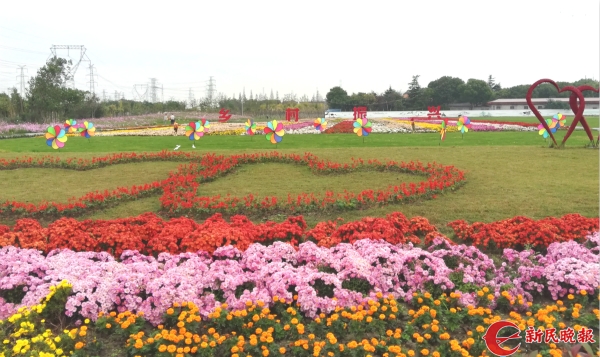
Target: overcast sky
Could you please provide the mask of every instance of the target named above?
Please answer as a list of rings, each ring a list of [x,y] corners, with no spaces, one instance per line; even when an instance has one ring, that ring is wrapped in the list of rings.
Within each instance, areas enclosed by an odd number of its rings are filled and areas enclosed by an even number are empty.
[[[209,77],[214,76],[217,91],[229,96],[238,94],[245,87],[246,94],[262,92],[278,91],[280,96],[292,92],[310,97],[318,90],[323,97],[332,87],[340,85],[349,92],[382,92],[391,85],[395,89],[405,91],[413,75],[420,75],[421,87],[444,75],[485,80],[491,74],[503,87],[531,83],[544,77],[560,81],[573,81],[585,77],[598,79],[600,70],[600,4],[599,0],[545,1],[384,1],[376,0],[355,2],[322,0],[284,1],[266,0],[244,1],[106,1],[98,2],[66,1],[10,1],[3,3],[0,15],[0,92],[18,84],[17,65],[27,65],[27,76],[33,76],[49,57],[51,45],[84,45],[97,74],[96,93],[124,92],[126,98],[132,99],[134,84],[146,84],[154,77],[164,88],[164,99],[187,100],[190,86],[196,98],[204,97]],[[82,62],[76,74],[76,87],[89,90],[89,62]],[[69,51],[70,58],[79,61],[79,51]],[[58,51],[59,56],[67,57],[67,51]]]

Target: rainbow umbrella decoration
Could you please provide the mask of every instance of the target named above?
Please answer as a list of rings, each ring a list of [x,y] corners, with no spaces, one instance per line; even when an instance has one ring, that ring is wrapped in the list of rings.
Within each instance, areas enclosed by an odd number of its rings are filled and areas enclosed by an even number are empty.
[[[72,119],[67,119],[64,124],[65,130],[68,133],[72,133],[76,131],[75,124],[76,126],[76,121]]]
[[[358,136],[362,136],[363,138],[363,144],[364,142],[364,137],[369,135],[371,133],[372,129],[372,124],[368,119],[364,118],[357,118],[353,124],[354,128],[353,130],[357,135]]]
[[[324,118],[318,118],[314,121],[314,125],[315,129],[321,132],[326,129],[327,123]]]
[[[205,127],[200,120],[196,122],[190,122],[186,127],[186,134],[185,134],[189,139],[190,140],[199,140],[205,133]]]
[[[58,149],[64,147],[66,141],[68,137],[66,135],[65,130],[61,128],[57,125],[48,127],[47,132],[45,135],[46,140],[46,144],[54,149]]]
[[[250,135],[252,141],[252,137],[255,133],[257,124],[251,119],[248,119],[246,123],[244,128],[246,133],[246,135]]]
[[[282,141],[282,137],[285,133],[283,126],[283,125],[280,121],[278,124],[277,120],[274,120],[270,122],[269,121],[266,127],[265,126],[264,131],[266,135],[266,139],[270,141],[273,144],[277,144]]]
[[[440,133],[441,136],[439,146],[441,143],[441,141],[444,141],[446,136],[447,126],[447,119],[444,119],[441,124],[441,128]]]
[[[82,136],[89,139],[90,137],[95,135],[95,132],[96,128],[92,125],[94,124],[86,121],[84,121],[84,124],[82,128],[79,128],[80,134]]]
[[[457,127],[464,139],[464,133],[467,132],[469,131],[467,130],[471,127],[471,123],[469,118],[465,116],[459,116],[457,123]]]

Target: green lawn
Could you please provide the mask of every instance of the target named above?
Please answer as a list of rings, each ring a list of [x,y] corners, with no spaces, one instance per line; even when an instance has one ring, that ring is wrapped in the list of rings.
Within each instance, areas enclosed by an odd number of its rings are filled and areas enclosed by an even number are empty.
[[[200,151],[231,150],[237,151],[254,150],[277,150],[295,149],[312,150],[330,148],[354,148],[358,149],[377,148],[410,147],[439,147],[447,150],[457,147],[510,146],[545,147],[550,143],[535,132],[469,132],[463,136],[456,132],[448,133],[444,142],[440,143],[440,136],[436,133],[398,134],[373,134],[363,139],[353,134],[307,134],[285,135],[277,147],[266,140],[264,136],[206,136],[193,142],[183,136],[167,136],[145,137],[140,136],[120,137],[95,137],[88,140],[81,137],[69,137],[65,147],[57,151],[48,146],[43,138],[0,139],[0,155],[12,155],[16,153],[42,153],[65,156],[71,153],[93,153],[173,150],[178,143],[183,151]],[[568,150],[581,147],[590,142],[584,131],[577,131],[572,134],[567,143]],[[559,131],[555,139],[560,142],[567,131]],[[191,148],[194,143],[197,149]]]
[[[588,141],[583,132],[575,132],[567,143],[567,149],[549,149],[537,133],[511,132],[467,133],[464,138],[453,132],[440,147],[437,134],[374,134],[363,140],[352,135],[287,135],[277,150],[283,153],[299,153],[310,152],[322,158],[346,163],[353,157],[367,159],[432,162],[455,166],[467,173],[467,184],[455,192],[442,195],[436,200],[357,211],[305,215],[310,225],[322,220],[340,218],[352,220],[365,216],[381,216],[394,211],[401,211],[409,217],[417,215],[426,217],[440,228],[450,221],[461,219],[488,222],[523,215],[538,219],[543,217],[577,213],[590,217],[597,217],[599,213],[599,150],[582,148]],[[0,199],[17,199],[30,202],[38,202],[45,199],[66,202],[70,196],[78,196],[89,190],[100,190],[143,183],[165,177],[180,164],[168,161],[138,164],[126,164],[83,172],[52,169],[24,169],[0,172],[0,179],[13,183],[0,188]],[[361,172],[336,176],[314,176],[305,168],[282,164],[255,164],[241,167],[230,175],[200,187],[200,194],[243,195],[249,193],[287,197],[287,193],[314,192],[375,189],[402,182],[419,181],[420,177],[387,173]],[[172,148],[179,142],[185,151],[193,150],[189,141],[181,137],[96,137],[89,141],[81,138],[69,138],[65,150],[55,151],[46,146],[43,139],[13,139],[0,141],[0,158],[30,156],[93,157],[119,151],[155,151]],[[262,137],[248,137],[208,136],[196,142],[196,151],[226,154],[269,151],[276,149]],[[140,214],[149,211],[158,211],[160,204],[157,196],[126,203],[81,217],[109,219]],[[252,217],[279,220],[284,216]],[[2,223],[12,223],[6,218],[0,217]]]

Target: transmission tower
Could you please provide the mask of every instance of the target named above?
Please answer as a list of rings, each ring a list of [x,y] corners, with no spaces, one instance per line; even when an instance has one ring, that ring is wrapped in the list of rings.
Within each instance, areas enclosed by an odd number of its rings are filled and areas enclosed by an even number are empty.
[[[194,100],[195,102],[192,90],[192,88],[189,88],[188,103],[191,109],[195,105]]]
[[[103,90],[103,102],[106,102],[106,90]]]
[[[17,76],[17,78],[20,82],[20,96],[23,97],[24,97],[25,84],[25,76],[23,70],[27,70],[24,65],[22,66],[17,66],[20,68],[16,69],[19,71],[20,69],[20,75]]]
[[[149,88],[150,90],[150,99],[152,103],[157,103],[158,101],[158,96],[157,89],[159,88],[157,85],[157,79],[155,78],[150,78],[151,83]]]
[[[133,92],[134,100],[145,101],[149,100],[148,99],[148,85],[146,84],[135,84],[133,90]]]
[[[207,91],[207,102],[208,102],[210,106],[212,106],[215,98],[216,88],[216,82],[213,78],[212,75],[209,80]]]
[[[57,50],[67,50],[67,56],[70,50],[80,50],[80,55],[79,59],[74,66],[70,68],[68,72],[69,81],[74,89],[75,87],[75,82],[74,77],[81,62],[84,61],[90,61],[89,57],[85,54],[86,50],[83,45],[54,45],[50,48],[52,53],[50,57],[58,57]]]
[[[90,83],[90,93],[92,97],[92,99],[95,95],[95,82],[94,77],[98,75],[94,72],[94,65],[90,64],[92,63],[90,61],[89,68],[90,74],[87,76],[90,76],[89,85]]]

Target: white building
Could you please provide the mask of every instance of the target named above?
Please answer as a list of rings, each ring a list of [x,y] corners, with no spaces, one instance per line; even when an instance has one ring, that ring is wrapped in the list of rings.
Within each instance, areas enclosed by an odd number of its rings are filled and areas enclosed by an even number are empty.
[[[525,99],[498,99],[487,103],[489,110],[530,110]],[[538,109],[545,109],[547,104],[549,100],[568,103],[570,98],[532,98],[532,102],[536,107]],[[585,102],[586,109],[598,109],[600,105],[600,98],[586,97]]]

